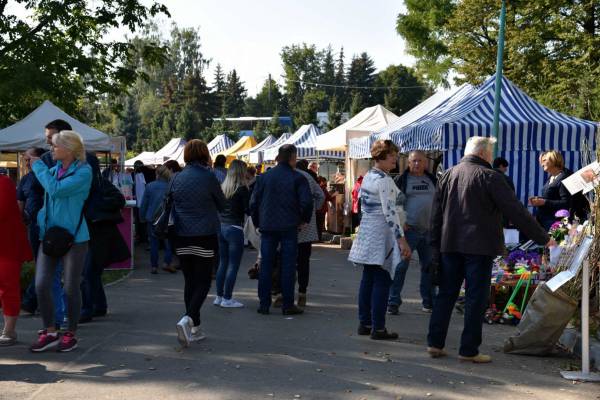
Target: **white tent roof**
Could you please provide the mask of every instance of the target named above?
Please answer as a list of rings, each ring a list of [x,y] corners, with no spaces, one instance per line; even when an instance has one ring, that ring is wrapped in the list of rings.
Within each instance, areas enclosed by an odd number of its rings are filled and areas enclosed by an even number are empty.
[[[153,152],[142,152],[137,156],[131,159],[125,161],[125,166],[128,167],[133,167],[134,163],[137,161],[142,161],[145,165],[149,165],[154,164],[155,157],[155,153]]]
[[[218,135],[212,140],[207,145],[209,152],[212,156],[224,151],[233,146],[236,143],[226,135],[222,134]]]
[[[0,151],[24,151],[31,147],[46,147],[46,141],[44,135],[44,127],[50,122],[56,119],[61,119],[67,122],[72,126],[73,130],[77,132],[82,136],[86,150],[97,151],[110,151],[112,148],[110,137],[104,133],[81,122],[70,116],[50,102],[46,100],[36,109],[22,120],[4,129],[0,130]]]
[[[316,142],[316,149],[320,151],[346,151],[350,139],[366,136],[380,130],[398,118],[395,114],[380,105],[366,108],[349,120],[343,124],[330,131],[318,136]]]
[[[181,138],[173,138],[164,146],[154,154],[154,164],[162,164],[166,161],[170,159],[176,159],[182,156],[186,142],[187,141]]]

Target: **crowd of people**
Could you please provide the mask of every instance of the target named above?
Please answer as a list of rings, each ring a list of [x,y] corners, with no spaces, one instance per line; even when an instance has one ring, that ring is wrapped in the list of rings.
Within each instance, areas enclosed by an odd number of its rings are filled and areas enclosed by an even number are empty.
[[[179,342],[184,346],[206,338],[201,328],[201,310],[216,276],[215,307],[241,308],[245,305],[234,297],[236,279],[247,239],[257,248],[258,314],[266,315],[279,306],[283,315],[303,314],[307,301],[312,244],[320,240],[329,203],[333,200],[325,178],[318,176],[318,164],[297,159],[297,148],[286,144],[279,148],[276,166],[261,174],[242,161],[218,156],[213,162],[206,143],[200,140],[190,140],[183,150],[184,167],[171,160],[153,170],[137,161],[132,172],[122,172],[115,161],[101,174],[97,157],[85,149],[81,137],[63,120],[49,122],[45,131],[50,151],[33,148],[24,153],[29,170],[16,189],[9,178],[0,176],[0,219],[16,227],[14,231],[1,230],[0,241],[8,246],[0,255],[0,294],[5,320],[0,346],[16,343],[16,324],[20,309],[41,313],[42,327],[30,351],[71,351],[77,347],[77,325],[107,314],[107,304],[100,277],[107,265],[131,257],[117,228],[125,202],[124,187],[131,187],[131,196],[136,199],[135,216],[137,241],[149,243],[151,274],[159,273],[160,249],[164,248],[163,269],[170,273],[183,272],[185,313],[175,325]],[[375,340],[396,339],[399,335],[386,329],[386,314],[397,315],[402,304],[402,291],[413,251],[418,254],[421,274],[419,286],[423,312],[431,313],[427,352],[433,357],[446,356],[445,343],[451,314],[464,282],[465,290],[465,322],[459,353],[461,359],[478,363],[491,361],[490,356],[479,353],[483,316],[488,299],[493,258],[504,251],[503,227],[509,224],[540,245],[554,246],[547,232],[556,209],[577,207],[560,183],[568,174],[559,152],[549,151],[539,158],[550,179],[539,196],[530,198],[530,205],[537,209],[535,218],[517,198],[511,181],[505,174],[508,163],[505,159],[493,159],[493,138],[474,137],[468,140],[462,161],[439,177],[429,172],[427,153],[413,150],[408,157],[408,168],[394,177],[390,174],[398,165],[398,148],[390,140],[377,140],[370,150],[375,166],[364,176],[360,177],[352,193],[352,227],[359,227],[348,260],[363,269],[358,296],[359,335],[368,335]],[[36,265],[35,278],[21,302],[19,282],[20,264],[33,258]],[[168,212],[169,222],[167,238],[155,232],[154,225],[159,212]]]

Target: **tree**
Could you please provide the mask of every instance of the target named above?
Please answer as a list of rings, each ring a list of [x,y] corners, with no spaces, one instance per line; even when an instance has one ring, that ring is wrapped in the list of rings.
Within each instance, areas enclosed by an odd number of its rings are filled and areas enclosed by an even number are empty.
[[[226,77],[224,73],[220,64],[217,64],[214,74],[213,92],[216,97],[216,103],[215,105],[218,112],[221,112],[223,105],[223,98],[225,94],[226,84]]]
[[[328,118],[328,122],[327,126],[328,130],[332,130],[341,124],[342,112],[338,104],[337,97],[333,96],[329,103]]]
[[[296,120],[297,125],[310,124],[317,124],[317,113],[325,108],[324,105],[327,99],[327,96],[325,92],[321,90],[313,90],[308,92],[304,95],[302,103]]]
[[[402,115],[420,103],[425,96],[431,92],[417,77],[414,71],[410,68],[400,65],[391,65],[378,73],[374,84],[379,87],[388,87],[384,90],[378,90],[376,93],[377,98],[376,102],[379,104],[384,104],[386,108],[398,115]]]
[[[140,118],[137,106],[133,97],[130,96],[126,98],[124,114],[123,118],[120,122],[117,129],[119,134],[125,136],[126,140],[127,147],[131,148],[136,142],[138,138],[138,133],[140,126]]]
[[[363,110],[364,106],[363,99],[361,93],[357,91],[357,92],[354,93],[352,97],[352,101],[350,107],[350,116],[351,118]]]
[[[550,107],[560,111],[590,119],[600,115],[596,96],[600,91],[600,1],[542,0],[533,2],[521,1],[510,1],[507,8],[504,74],[530,95]],[[499,9],[499,2],[494,0],[439,0],[424,2],[416,0],[406,0],[407,13],[399,15],[397,29],[407,42],[408,50],[416,59],[419,72],[426,78],[434,83],[445,81],[452,70],[461,78],[458,82],[465,81],[478,84],[495,71]]]
[[[376,75],[375,74],[376,69],[374,65],[374,62],[365,51],[358,56],[353,57],[348,68],[347,79],[348,86],[353,87],[361,87],[350,89],[353,101],[357,94],[361,95],[361,102],[368,106],[377,104],[377,100],[374,94],[374,90],[366,87],[373,87],[375,82]]]
[[[260,142],[268,136],[265,125],[263,121],[257,121],[257,122],[254,127],[253,132],[254,132],[254,136],[257,142]]]
[[[256,100],[258,104],[261,116],[266,116],[273,115],[276,109],[281,109],[282,107],[281,101],[282,103],[283,94],[281,93],[279,85],[272,79],[269,77],[265,82],[262,87],[260,92],[256,96]]]
[[[190,104],[186,104],[181,110],[177,118],[175,129],[175,137],[182,137],[188,141],[197,138],[198,128],[198,122]]]
[[[101,100],[104,95],[121,97],[133,83],[144,74],[130,60],[135,46],[128,40],[107,39],[106,32],[111,28],[121,26],[132,32],[140,30],[147,19],[160,14],[169,15],[166,7],[156,2],[145,2],[148,6],[137,0],[107,0],[95,2],[92,8],[86,0],[72,0],[67,2],[36,0],[18,2],[32,18],[22,16],[6,9],[7,1],[0,1],[0,105],[0,127],[22,118],[44,100],[49,99],[69,113],[79,114],[79,98],[85,97],[91,100]],[[164,62],[165,50],[159,43],[144,44],[143,59],[150,64]]]
[[[236,70],[234,69],[228,74],[227,78],[225,95],[223,101],[224,114],[230,117],[238,117],[243,115],[244,111],[244,100],[246,96],[246,90],[243,83],[238,76]]]
[[[340,106],[341,110],[345,110],[348,102],[347,95],[348,91],[343,87],[347,85],[346,76],[346,70],[344,54],[344,49],[345,48],[341,47],[336,63],[336,69],[334,82],[336,87],[334,92],[338,99]]]
[[[335,94],[336,76],[336,67],[332,49],[330,45],[328,47],[324,52],[322,63],[321,72],[321,76],[319,82],[325,85],[330,85],[328,86],[324,86],[323,89],[329,98]]]
[[[285,78],[285,90],[287,97],[290,112],[295,116],[299,115],[302,111],[304,95],[310,88],[314,88],[316,82],[318,82],[321,75],[321,68],[322,52],[318,51],[315,45],[308,45],[304,43],[300,45],[285,46],[280,53],[283,65]]]
[[[278,109],[275,109],[275,110],[271,119],[267,127],[267,132],[272,135],[276,137],[279,137],[284,131],[283,127],[281,125],[279,119],[280,115]]]

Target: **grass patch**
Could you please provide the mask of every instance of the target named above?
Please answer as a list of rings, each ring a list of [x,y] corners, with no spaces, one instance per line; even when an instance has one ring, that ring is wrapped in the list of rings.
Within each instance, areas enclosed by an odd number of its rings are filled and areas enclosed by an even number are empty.
[[[24,291],[29,285],[33,280],[35,276],[35,264],[32,262],[27,262],[23,264],[21,271],[21,290]],[[102,276],[102,280],[104,285],[114,282],[124,277],[129,274],[130,270],[128,268],[123,270],[107,270],[103,272]]]

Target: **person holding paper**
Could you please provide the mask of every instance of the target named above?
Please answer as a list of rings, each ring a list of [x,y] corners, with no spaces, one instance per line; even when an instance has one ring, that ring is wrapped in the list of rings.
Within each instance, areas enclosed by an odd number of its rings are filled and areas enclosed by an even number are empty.
[[[529,203],[536,208],[536,217],[539,222],[547,231],[556,220],[555,213],[561,209],[571,210],[571,196],[566,187],[561,182],[572,173],[564,167],[564,160],[561,154],[555,150],[551,150],[540,155],[540,162],[545,172],[549,174],[549,179],[543,187],[541,196],[534,196],[529,199]]]

